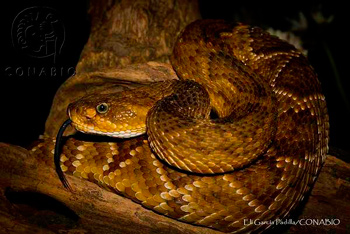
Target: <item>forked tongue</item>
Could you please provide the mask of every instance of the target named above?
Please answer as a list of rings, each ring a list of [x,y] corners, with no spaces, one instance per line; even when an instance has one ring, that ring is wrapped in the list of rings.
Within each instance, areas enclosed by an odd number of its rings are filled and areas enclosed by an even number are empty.
[[[61,168],[60,163],[60,158],[62,146],[62,137],[64,132],[68,125],[72,122],[70,118],[63,123],[58,132],[56,139],[54,153],[54,161],[56,172],[57,173],[60,180],[65,188],[69,190],[72,190]]]

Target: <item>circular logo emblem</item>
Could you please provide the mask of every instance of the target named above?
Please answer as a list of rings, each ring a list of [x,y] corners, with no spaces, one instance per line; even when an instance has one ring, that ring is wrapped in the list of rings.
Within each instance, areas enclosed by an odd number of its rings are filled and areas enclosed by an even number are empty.
[[[60,53],[64,43],[65,37],[65,31],[64,26],[57,13],[54,9],[47,7],[36,6],[22,10],[15,18],[12,24],[12,30],[11,28],[13,46],[21,52],[33,57],[40,58],[53,57],[53,61],[55,62],[57,57]]]

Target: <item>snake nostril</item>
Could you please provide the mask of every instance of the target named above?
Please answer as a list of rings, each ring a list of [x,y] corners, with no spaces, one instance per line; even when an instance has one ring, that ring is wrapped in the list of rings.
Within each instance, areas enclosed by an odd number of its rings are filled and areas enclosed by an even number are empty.
[[[88,108],[90,109],[86,109],[85,114],[85,116],[89,119],[90,119],[96,116],[96,110],[93,108]]]

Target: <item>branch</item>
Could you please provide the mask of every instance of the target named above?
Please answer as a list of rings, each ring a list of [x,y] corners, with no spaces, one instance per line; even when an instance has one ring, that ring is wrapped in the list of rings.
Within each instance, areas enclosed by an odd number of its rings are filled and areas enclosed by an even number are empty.
[[[10,233],[17,232],[29,233],[48,232],[73,233],[162,233],[166,234],[179,233],[195,233],[214,234],[219,232],[209,229],[183,223],[152,212],[126,198],[105,190],[90,182],[68,175],[67,177],[74,191],[71,193],[62,186],[52,166],[48,166],[44,161],[35,158],[25,149],[0,142],[0,188],[1,192],[0,201],[1,212],[0,217],[0,224]],[[48,157],[48,161],[53,159]]]
[[[64,189],[57,176],[53,167],[52,158],[48,158],[46,162],[33,157],[26,149],[0,142],[0,205],[1,209],[0,218],[0,226],[8,233],[37,233],[41,232],[48,233],[52,232],[69,233],[160,233],[168,234],[177,233],[190,233],[219,234],[219,232],[209,229],[180,222],[155,213],[128,199],[107,191],[88,181],[71,176],[66,176],[74,191],[72,193]],[[349,212],[350,208],[349,200],[350,186],[348,179],[350,175],[350,165],[332,156],[328,156],[323,168],[301,215],[295,219],[339,219],[341,224],[331,226],[319,225],[291,226],[288,233],[313,233],[318,232],[323,233],[330,230],[340,233],[345,233],[347,226],[350,222]]]

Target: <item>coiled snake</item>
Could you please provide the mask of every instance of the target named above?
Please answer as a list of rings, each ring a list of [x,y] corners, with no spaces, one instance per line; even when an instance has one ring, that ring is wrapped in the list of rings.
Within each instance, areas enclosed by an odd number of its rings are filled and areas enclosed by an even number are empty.
[[[180,80],[159,82],[133,90],[115,94],[104,94],[87,96],[69,105],[68,112],[73,125],[80,131],[90,133],[130,139],[107,142],[87,142],[71,138],[66,141],[60,157],[62,170],[93,182],[125,196],[161,214],[189,223],[205,226],[225,232],[244,232],[265,230],[270,224],[260,225],[245,223],[247,219],[266,221],[285,217],[302,199],[314,181],[327,153],[329,127],[325,99],[321,92],[320,84],[315,73],[304,56],[292,46],[258,28],[216,20],[199,20],[187,26],[178,39],[171,57],[171,62]],[[34,152],[40,152],[37,147]]]

